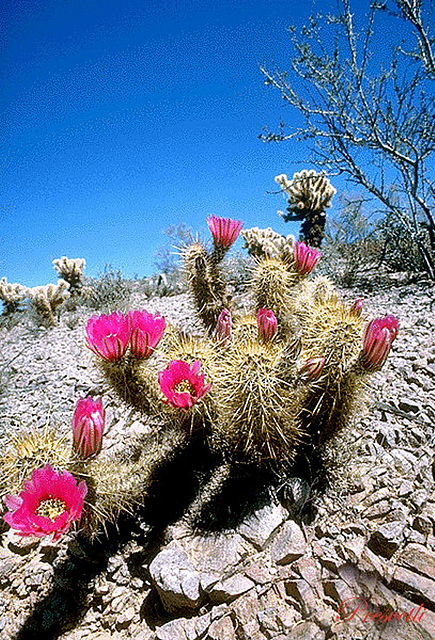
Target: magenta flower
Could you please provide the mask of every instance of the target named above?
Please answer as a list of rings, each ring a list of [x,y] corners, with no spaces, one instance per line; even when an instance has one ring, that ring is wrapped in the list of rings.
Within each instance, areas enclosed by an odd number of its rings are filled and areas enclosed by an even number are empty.
[[[5,521],[22,536],[32,535],[40,537],[53,533],[53,541],[58,540],[62,534],[68,530],[72,522],[80,519],[87,490],[86,482],[82,481],[78,485],[75,479],[69,472],[57,473],[49,464],[44,467],[33,471],[31,480],[25,480],[23,490],[19,496],[7,496],[4,501],[9,510],[4,516]]]
[[[166,323],[164,317],[157,315],[155,316],[144,310],[142,311],[133,311],[128,314],[130,321],[131,329],[130,348],[132,354],[139,358],[148,358],[152,353],[159,342],[166,328]]]
[[[227,218],[223,218],[213,215],[207,216],[207,223],[210,231],[214,239],[215,246],[227,249],[235,242],[243,226],[243,222]]]
[[[218,320],[215,332],[216,339],[221,342],[231,341],[232,337],[232,317],[230,312],[228,309],[224,308],[220,314]]]
[[[393,315],[388,315],[382,318],[377,318],[369,322],[366,327],[363,339],[363,348],[359,358],[359,362],[364,369],[368,371],[377,371],[381,369],[386,360],[392,344],[398,333],[399,327],[398,321]]]
[[[277,320],[272,310],[269,310],[265,308],[261,308],[257,314],[257,321],[259,333],[260,337],[267,341],[271,339],[276,334],[278,329],[278,325]]]
[[[325,358],[321,357],[315,357],[306,361],[299,370],[299,376],[308,382],[312,382],[317,380],[320,376],[322,372],[325,362]]]
[[[304,275],[308,274],[312,271],[319,261],[321,256],[320,251],[317,250],[308,246],[302,242],[296,241],[293,247],[294,267],[300,275]]]
[[[130,340],[131,333],[130,318],[125,316],[119,312],[115,312],[110,315],[106,315],[92,316],[89,320],[86,327],[87,341],[87,346],[95,353],[99,356],[108,361],[117,361],[124,355]]]
[[[204,385],[204,374],[200,374],[200,361],[196,360],[191,367],[186,361],[171,361],[166,369],[159,373],[159,383],[162,391],[167,398],[166,402],[172,406],[181,408],[185,410],[189,409],[201,399],[211,388],[212,384]]]
[[[85,399],[81,397],[77,403],[73,418],[72,428],[73,430],[73,444],[75,450],[81,459],[85,459],[101,451],[105,420],[105,411],[103,407],[101,398],[96,401],[90,396]]]
[[[359,297],[353,304],[350,310],[351,315],[355,316],[356,318],[360,317],[363,309],[363,299]]]

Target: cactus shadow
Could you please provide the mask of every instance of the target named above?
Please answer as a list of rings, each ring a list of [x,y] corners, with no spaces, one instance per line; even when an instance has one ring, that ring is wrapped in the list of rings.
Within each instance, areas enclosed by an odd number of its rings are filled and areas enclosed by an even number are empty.
[[[287,509],[294,520],[308,524],[312,522],[316,515],[316,499],[328,490],[329,484],[328,469],[318,448],[311,442],[306,442],[300,449],[296,458],[290,463],[274,468],[260,468],[256,465],[233,465],[231,474],[217,493],[203,502],[200,509],[188,523],[196,533],[216,533],[237,527],[254,512],[272,501],[279,502]]]
[[[145,503],[134,515],[122,515],[116,526],[108,525],[104,536],[93,541],[78,537],[71,541],[65,560],[55,568],[49,591],[33,608],[14,640],[32,640],[38,638],[53,640],[77,627],[88,609],[95,578],[106,570],[110,559],[133,539],[140,549],[127,562],[132,576],[147,577],[146,567],[165,542],[168,529],[184,518],[191,504],[198,496],[221,462],[214,457],[199,437],[193,440],[186,450],[159,470],[154,480],[152,490]],[[237,527],[246,517],[273,499],[279,499],[299,517],[306,512],[313,483],[319,488],[318,473],[321,463],[306,452],[295,460],[285,475],[259,469],[251,465],[235,465],[227,480],[211,498],[205,501],[190,523],[192,530],[205,533],[222,531]],[[151,627],[167,617],[152,592],[145,599],[141,615]],[[295,478],[305,483],[308,492],[301,503],[290,496],[289,487],[294,486]]]

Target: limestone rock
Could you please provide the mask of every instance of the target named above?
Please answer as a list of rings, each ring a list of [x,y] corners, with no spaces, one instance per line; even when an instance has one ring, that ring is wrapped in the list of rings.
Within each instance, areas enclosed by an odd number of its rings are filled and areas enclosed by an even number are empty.
[[[181,609],[196,609],[199,605],[202,597],[200,583],[200,576],[182,548],[177,545],[172,545],[162,550],[154,559],[150,565],[149,569],[152,580],[156,587],[162,601],[163,605],[170,613]]]
[[[235,575],[216,583],[210,591],[210,597],[212,601],[220,603],[225,602],[230,602],[239,596],[245,593],[254,587],[255,585],[250,579],[242,575]]]
[[[314,622],[308,621],[303,621],[296,624],[294,628],[287,634],[286,639],[289,640],[325,640],[325,632],[317,626]]]
[[[411,594],[415,599],[432,609],[435,607],[435,581],[424,576],[404,568],[405,567],[396,567],[393,572],[390,586],[401,593]]]
[[[416,544],[408,544],[404,549],[397,553],[394,559],[397,564],[429,578],[435,581],[435,553],[422,545]]]
[[[282,506],[277,504],[269,504],[259,509],[249,516],[245,520],[238,528],[238,532],[245,538],[259,549],[264,549],[277,529],[284,521],[287,518],[288,514]]]
[[[285,523],[282,531],[272,545],[271,550],[271,559],[277,564],[284,565],[289,563],[304,555],[307,547],[304,535],[302,531],[295,521],[290,520]]]
[[[403,539],[403,534],[405,526],[405,523],[401,521],[393,521],[380,526],[377,530],[373,532],[368,544],[369,548],[375,553],[389,559],[399,547]]]

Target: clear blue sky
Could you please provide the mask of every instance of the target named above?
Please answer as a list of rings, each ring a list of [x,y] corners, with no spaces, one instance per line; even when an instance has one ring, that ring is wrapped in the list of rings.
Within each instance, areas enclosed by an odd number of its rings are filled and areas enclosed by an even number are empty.
[[[0,277],[29,286],[57,281],[51,260],[62,255],[87,259],[86,275],[95,276],[108,262],[129,276],[153,274],[155,253],[165,242],[164,228],[182,221],[200,230],[208,213],[243,220],[246,226],[270,226],[284,234],[297,231],[298,226],[285,224],[275,212],[286,207],[283,197],[266,193],[277,189],[273,177],[281,172],[290,175],[303,167],[295,162],[309,157],[308,150],[291,144],[267,145],[257,139],[265,124],[274,129],[285,111],[278,93],[265,86],[258,64],[288,66],[289,40],[286,26],[305,23],[315,4],[262,0],[105,0],[7,0],[3,3],[2,100],[2,129],[1,142],[4,174],[0,205]]]

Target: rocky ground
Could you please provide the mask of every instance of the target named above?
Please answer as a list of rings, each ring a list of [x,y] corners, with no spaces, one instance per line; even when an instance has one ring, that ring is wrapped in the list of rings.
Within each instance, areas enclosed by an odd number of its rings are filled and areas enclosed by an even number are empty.
[[[182,511],[184,474],[182,467],[175,487],[165,486],[155,498],[160,516],[148,521],[143,513],[120,524],[120,528],[92,545],[78,544],[71,534],[54,544],[49,540],[21,539],[3,526],[0,545],[0,636],[5,640],[30,638],[172,640],[339,640],[386,639],[428,640],[435,638],[435,494],[434,490],[435,358],[435,290],[429,284],[397,285],[365,295],[365,309],[374,316],[392,313],[400,319],[400,332],[385,368],[373,377],[369,407],[329,449],[331,487],[309,493],[305,480],[292,477],[283,491],[267,487],[233,525],[212,531],[191,531],[178,519]],[[68,434],[75,404],[80,396],[102,394],[107,408],[106,450],[115,452],[151,428],[105,389],[84,342],[84,326],[92,311],[84,308],[62,314],[54,329],[38,328],[25,317],[14,328],[1,328],[0,405],[2,447],[7,447],[7,433],[22,428],[42,429],[47,423]],[[170,298],[156,298],[134,306],[161,313],[177,324],[187,324],[192,310],[185,294]],[[361,296],[361,291],[347,289],[343,294],[349,301]]]

